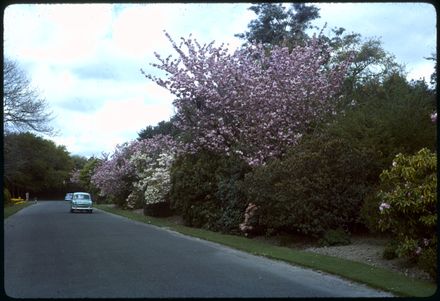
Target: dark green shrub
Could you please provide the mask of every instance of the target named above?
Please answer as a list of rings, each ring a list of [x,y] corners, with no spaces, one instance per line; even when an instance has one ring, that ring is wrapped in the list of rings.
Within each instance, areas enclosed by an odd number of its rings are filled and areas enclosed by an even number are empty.
[[[370,175],[367,167],[370,162],[368,155],[353,148],[343,140],[323,135],[317,135],[304,140],[289,152],[286,157],[280,160],[274,160],[246,175],[243,186],[249,202],[255,203],[259,208],[260,224],[266,228],[281,229],[291,233],[301,233],[321,237],[327,230],[341,227],[349,229],[358,221],[359,213],[364,197],[369,191],[368,183]]]
[[[144,215],[146,215],[156,217],[167,217],[172,215],[173,213],[170,207],[170,203],[168,202],[161,202],[159,203],[149,204],[145,204],[143,210]]]
[[[181,214],[186,225],[205,228],[216,231],[229,232],[229,233],[238,232],[238,225],[243,219],[243,215],[246,205],[244,198],[237,186],[237,181],[243,178],[245,173],[249,168],[244,162],[234,157],[227,157],[207,152],[200,152],[196,154],[187,154],[177,158],[171,169],[171,189],[170,193],[171,207]]]
[[[296,242],[294,237],[292,235],[288,234],[281,233],[276,236],[276,237],[279,246],[284,246],[288,247]]]
[[[430,114],[436,110],[436,99],[435,90],[429,89],[424,81],[408,82],[403,74],[392,73],[381,82],[371,81],[359,87],[353,97],[355,104],[346,108],[344,114],[339,114],[335,122],[330,125],[328,130],[337,136],[348,141],[351,146],[357,149],[368,149],[373,160],[370,169],[375,170],[374,174],[377,180],[381,171],[389,167],[393,160],[395,155],[399,153],[409,154],[414,153],[424,147],[434,150],[436,145],[436,125],[431,121]]]
[[[432,248],[425,249],[420,255],[417,261],[417,265],[423,270],[426,272],[435,280],[437,279],[437,253],[435,248],[431,247]]]
[[[330,246],[343,245],[347,245],[351,243],[350,235],[345,231],[342,229],[333,229],[326,231],[323,236],[319,241],[320,246]]]
[[[360,213],[359,219],[359,223],[363,224],[371,233],[379,233],[381,232],[379,228],[380,213],[378,209],[381,201],[377,196],[377,192],[375,188],[372,188],[372,192],[367,195],[364,200]]]
[[[8,189],[6,188],[4,188],[3,195],[3,201],[4,205],[8,205],[12,203],[11,200],[11,195]]]
[[[389,241],[391,242],[388,242],[383,251],[382,256],[384,259],[391,260],[397,257],[396,251],[397,247],[397,243],[393,240]]]

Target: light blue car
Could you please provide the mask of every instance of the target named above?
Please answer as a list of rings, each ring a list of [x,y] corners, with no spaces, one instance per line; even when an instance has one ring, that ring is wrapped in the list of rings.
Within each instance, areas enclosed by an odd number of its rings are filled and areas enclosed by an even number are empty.
[[[85,192],[74,192],[72,198],[71,203],[71,207],[70,211],[72,214],[75,210],[80,211],[86,211],[90,213],[94,212],[93,211],[93,204],[92,199],[90,194]]]

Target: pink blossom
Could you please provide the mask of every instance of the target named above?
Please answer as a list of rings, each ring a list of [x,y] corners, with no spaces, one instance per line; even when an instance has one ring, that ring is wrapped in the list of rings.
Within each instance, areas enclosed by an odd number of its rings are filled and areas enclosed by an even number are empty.
[[[417,255],[420,255],[422,251],[421,247],[417,247],[415,251],[416,256]]]
[[[310,126],[335,110],[337,103],[337,93],[341,85],[349,61],[337,66],[328,64],[331,50],[320,38],[314,37],[307,45],[296,47],[291,51],[284,47],[274,46],[269,55],[261,43],[236,50],[232,55],[225,46],[215,47],[213,43],[201,45],[192,39],[183,39],[179,47],[166,32],[169,40],[178,54],[176,59],[164,59],[157,55],[158,63],[152,65],[166,72],[168,76],[164,79],[143,73],[145,76],[171,92],[176,98],[173,103],[176,109],[176,117],[175,126],[190,137],[183,146],[186,151],[194,152],[200,149],[206,149],[222,153],[230,153],[231,148],[251,165],[262,164],[270,158],[283,155],[289,147],[296,145],[300,137]]]
[[[137,166],[131,158],[136,154],[142,153],[147,154],[152,158],[156,158],[163,152],[175,154],[179,153],[182,148],[178,142],[174,141],[172,137],[165,135],[157,135],[150,139],[137,140],[117,146],[113,154],[102,159],[95,169],[94,173],[91,178],[91,182],[99,189],[102,196],[116,196],[122,193],[126,194],[135,190],[134,186],[140,180],[137,174],[137,170],[142,167]]]
[[[380,212],[383,212],[384,209],[389,209],[390,207],[390,205],[388,203],[384,202],[380,204],[379,208]]]
[[[431,117],[431,121],[434,123],[436,123],[437,117],[437,113],[435,112],[433,113],[432,113],[430,117]]]

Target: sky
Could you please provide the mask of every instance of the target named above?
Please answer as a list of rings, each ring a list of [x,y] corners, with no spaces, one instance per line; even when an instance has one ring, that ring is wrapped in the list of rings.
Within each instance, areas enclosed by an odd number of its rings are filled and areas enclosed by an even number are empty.
[[[140,131],[149,125],[154,125],[163,120],[168,120],[174,113],[172,102],[174,98],[169,92],[143,76],[140,70],[156,75],[162,74],[149,64],[157,62],[154,51],[164,57],[175,54],[164,34],[165,29],[176,42],[181,37],[187,38],[190,34],[201,43],[208,43],[214,40],[216,45],[227,43],[231,52],[244,42],[233,35],[245,32],[248,24],[256,15],[248,9],[250,3],[211,3],[203,4],[163,3],[158,4],[35,4],[31,5],[17,4],[6,7],[4,14],[4,55],[17,61],[25,70],[31,79],[33,85],[47,101],[55,117],[51,125],[59,131],[55,137],[44,137],[52,140],[58,145],[64,145],[71,154],[89,157],[113,152],[116,145],[136,139]],[[409,79],[429,78],[434,70],[434,62],[424,59],[436,52],[436,11],[430,3],[312,3],[319,8],[320,18],[312,23],[321,28],[327,23],[325,33],[335,27],[344,27],[349,32],[359,33],[364,37],[375,37],[381,40],[384,49],[395,56],[398,63],[405,64]]]

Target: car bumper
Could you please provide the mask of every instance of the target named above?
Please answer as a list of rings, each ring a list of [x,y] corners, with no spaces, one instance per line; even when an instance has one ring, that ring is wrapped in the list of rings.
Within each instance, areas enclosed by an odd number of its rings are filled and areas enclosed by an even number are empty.
[[[77,206],[71,206],[71,209],[74,210],[86,210],[90,211],[88,210],[93,210],[93,207],[89,207]]]

